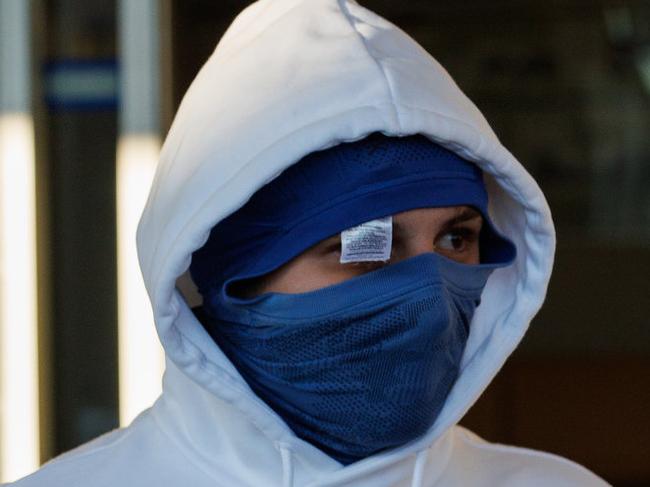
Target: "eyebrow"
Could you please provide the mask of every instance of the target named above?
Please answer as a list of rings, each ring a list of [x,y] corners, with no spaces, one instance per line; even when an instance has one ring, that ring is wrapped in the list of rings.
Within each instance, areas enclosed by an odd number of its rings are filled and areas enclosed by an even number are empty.
[[[460,223],[481,218],[482,220],[482,214],[474,208],[466,207],[461,210],[453,217],[445,222],[444,222],[443,226],[447,228],[451,227]],[[402,233],[404,230],[403,226],[401,225],[399,221],[393,220],[393,231],[396,233]]]
[[[477,210],[473,208],[469,207],[465,207],[455,216],[446,222],[446,225],[453,225],[467,221],[482,218],[482,214]]]

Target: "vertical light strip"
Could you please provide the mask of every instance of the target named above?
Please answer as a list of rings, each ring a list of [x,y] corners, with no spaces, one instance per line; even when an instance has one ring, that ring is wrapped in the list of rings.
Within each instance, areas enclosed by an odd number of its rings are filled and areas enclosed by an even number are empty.
[[[136,228],[147,197],[158,159],[160,144],[160,111],[159,0],[120,0],[118,4],[119,53],[120,61],[120,134],[118,142],[116,203],[117,207],[118,303],[118,331],[120,423],[125,426],[141,411],[151,405],[160,392],[162,375],[164,368],[164,354],[155,332],[152,312],[139,267],[136,251]]]
[[[147,190],[151,184],[160,145],[158,138],[154,136],[121,136],[118,143],[117,162],[118,290],[119,391],[120,423],[125,426],[141,411],[150,405],[159,394],[164,358],[154,327],[150,302],[144,287],[136,253],[135,234],[140,214],[146,200]]]
[[[35,160],[33,120],[30,111],[30,45],[29,40],[30,4],[29,0],[0,0],[0,481],[5,482],[14,480],[35,470],[39,464],[38,367],[37,322],[35,180]]]

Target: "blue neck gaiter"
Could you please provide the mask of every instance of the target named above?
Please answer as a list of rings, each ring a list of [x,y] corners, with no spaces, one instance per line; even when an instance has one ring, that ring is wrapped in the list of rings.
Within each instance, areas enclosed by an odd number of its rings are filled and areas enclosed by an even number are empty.
[[[321,289],[295,294],[268,292],[246,300],[227,294],[226,287],[208,297],[203,307],[206,328],[256,394],[280,415],[297,435],[346,465],[384,450],[402,445],[425,433],[435,421],[458,374],[471,320],[488,277],[495,268],[507,265],[512,261],[473,265],[462,264],[429,251]]]

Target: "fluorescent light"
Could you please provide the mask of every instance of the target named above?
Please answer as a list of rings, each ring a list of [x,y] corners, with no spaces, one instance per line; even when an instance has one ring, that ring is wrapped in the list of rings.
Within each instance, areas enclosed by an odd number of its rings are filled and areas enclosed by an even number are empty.
[[[39,466],[39,438],[37,316],[36,259],[35,174],[33,121],[29,115],[21,113],[0,113],[0,412],[0,482],[12,481],[30,473]]]
[[[118,328],[120,423],[125,426],[132,421],[138,413],[152,404],[161,391],[161,381],[164,368],[164,354],[156,334],[150,302],[145,289],[137,258],[135,235],[138,222],[146,201],[157,163],[160,147],[160,137],[152,135],[126,135],[119,138],[117,156],[117,188],[118,280]]]

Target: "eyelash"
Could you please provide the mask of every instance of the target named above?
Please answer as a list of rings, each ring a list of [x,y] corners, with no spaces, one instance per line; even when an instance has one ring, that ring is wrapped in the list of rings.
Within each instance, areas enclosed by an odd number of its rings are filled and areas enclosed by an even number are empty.
[[[478,234],[474,229],[466,227],[457,227],[448,230],[442,234],[442,237],[449,235],[459,236],[463,238],[466,245],[469,245],[475,242],[478,238]],[[459,250],[457,251],[452,249],[451,251],[461,253],[465,253],[470,249]]]

